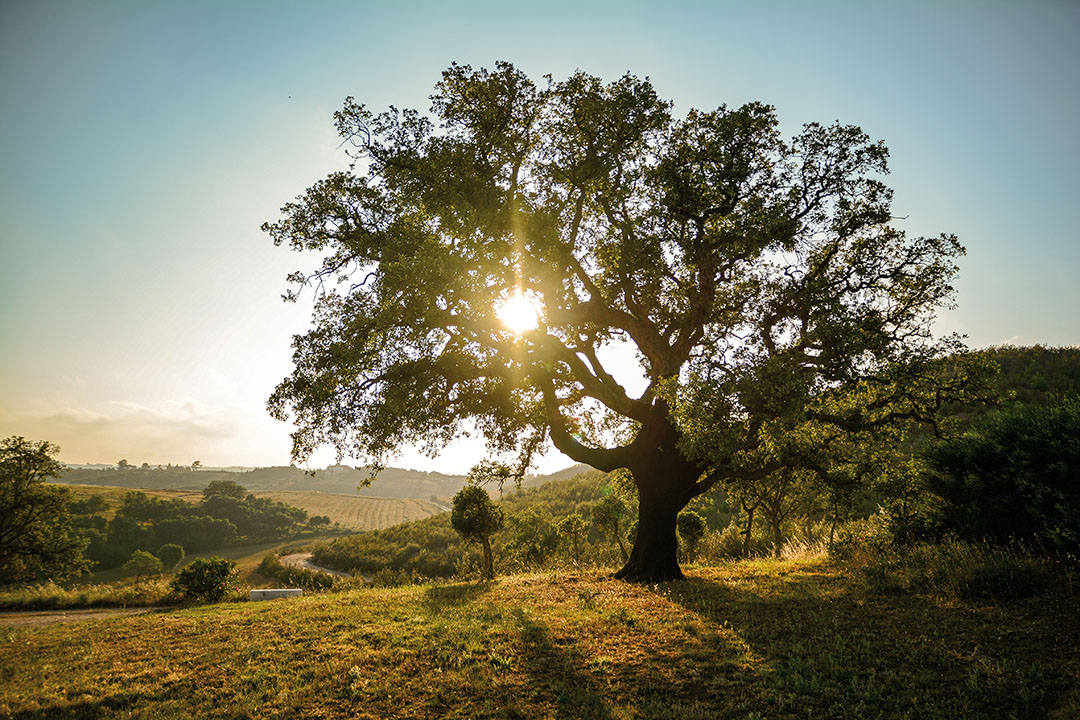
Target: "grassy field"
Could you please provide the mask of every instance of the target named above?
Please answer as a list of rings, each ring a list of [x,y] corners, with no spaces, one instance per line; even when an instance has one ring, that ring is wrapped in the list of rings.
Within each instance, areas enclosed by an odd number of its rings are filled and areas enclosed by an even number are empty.
[[[875,595],[827,560],[748,562],[718,567],[690,567],[688,581],[645,587],[616,582],[599,573],[518,575],[493,582],[364,589],[279,602],[229,604],[46,627],[0,629],[0,717],[22,718],[600,718],[999,718],[1073,718],[1080,715],[1080,612],[1075,595],[1045,595],[1000,606],[954,603],[916,595]]]
[[[102,486],[54,483],[69,488],[74,500],[79,501],[96,495],[102,497],[106,505],[106,509],[99,514],[111,519],[120,505],[125,494],[134,489],[109,486]],[[140,489],[137,492],[142,492],[150,496],[163,499],[172,499],[177,498],[193,503],[199,502],[202,498],[202,493],[198,491],[184,490],[162,490]]]
[[[352,530],[365,530],[382,529],[405,521],[421,519],[443,511],[441,507],[430,501],[417,499],[381,498],[309,491],[255,492],[256,497],[267,497],[303,509],[311,516],[321,515],[328,516],[332,522],[339,523],[342,528]],[[75,500],[81,500],[93,495],[102,496],[108,508],[102,514],[110,519],[120,504],[124,495],[133,489],[106,486],[66,485],[72,492]],[[152,496],[162,498],[177,498],[194,503],[202,500],[202,493],[197,491],[177,490],[137,490]]]

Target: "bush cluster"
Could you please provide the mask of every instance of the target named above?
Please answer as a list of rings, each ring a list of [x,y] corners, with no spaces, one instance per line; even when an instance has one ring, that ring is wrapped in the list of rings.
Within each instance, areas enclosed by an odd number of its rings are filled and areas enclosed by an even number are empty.
[[[930,463],[929,488],[944,500],[940,521],[943,529],[970,540],[985,539],[1001,543],[1016,540],[1037,544],[1053,553],[1080,557],[1080,397],[1070,397],[1043,406],[1015,405],[987,414],[962,437],[935,446],[929,453]]]
[[[240,592],[239,584],[234,561],[217,557],[197,558],[182,569],[173,579],[172,586],[177,594],[176,599],[180,602],[220,602],[230,596],[237,596]]]
[[[1071,594],[1077,590],[1075,569],[1020,543],[1004,544],[981,541],[968,541],[950,535],[938,541],[909,544],[896,542],[885,524],[872,519],[843,529],[841,536],[831,549],[832,556],[848,565],[870,592],[882,594],[899,593],[928,594],[955,601],[1006,601],[1029,596],[1050,590],[1058,590]]]
[[[324,573],[306,569],[282,565],[278,556],[273,554],[264,556],[258,567],[258,572],[265,577],[277,580],[289,587],[300,588],[307,590],[322,590],[329,589],[335,586],[337,580],[334,576]]]

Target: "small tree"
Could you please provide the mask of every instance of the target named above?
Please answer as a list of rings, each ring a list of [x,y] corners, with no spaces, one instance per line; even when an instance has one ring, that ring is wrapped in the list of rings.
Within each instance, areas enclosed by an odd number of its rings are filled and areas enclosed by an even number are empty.
[[[574,513],[561,520],[557,525],[557,530],[560,536],[566,538],[569,544],[575,562],[580,562],[580,558],[581,546],[586,537],[588,528],[585,520],[580,513]]]
[[[558,545],[558,536],[556,530],[552,527],[549,514],[534,507],[530,507],[512,514],[508,517],[510,538],[505,547],[506,552],[515,557],[528,567],[539,568],[544,564]]]
[[[621,558],[624,563],[628,561],[628,554],[621,525],[627,513],[626,505],[616,495],[610,495],[603,498],[593,506],[591,513],[593,524],[606,534],[610,535],[618,546]]]
[[[486,490],[474,484],[469,484],[454,496],[452,504],[451,525],[467,542],[479,542],[482,548],[484,561],[483,572],[485,578],[489,580],[494,578],[493,559],[490,543],[490,537],[504,525],[504,513],[491,499]]]
[[[191,602],[196,601],[219,602],[232,590],[236,589],[237,580],[234,562],[218,557],[198,558],[182,569],[173,580],[172,585],[183,601]]]
[[[39,577],[58,579],[77,574],[88,566],[84,551],[89,541],[72,528],[70,512],[71,495],[69,489],[46,484],[47,479],[61,476],[66,467],[55,458],[60,448],[48,442],[32,442],[16,435],[0,441],[0,584]]]
[[[244,486],[229,480],[215,480],[210,482],[203,491],[204,500],[216,496],[222,496],[232,498],[238,500],[242,500],[247,496],[248,492]]]
[[[141,577],[148,575],[158,574],[162,572],[163,564],[161,560],[149,552],[142,550],[135,550],[128,561],[123,565],[122,570],[125,574],[134,575]]]
[[[703,517],[695,511],[689,510],[683,510],[677,516],[677,532],[683,543],[685,557],[689,562],[693,562],[696,555],[698,544],[704,536],[706,529],[706,523]]]
[[[180,545],[175,543],[168,543],[161,546],[157,555],[166,570],[172,571],[185,556],[184,548]]]

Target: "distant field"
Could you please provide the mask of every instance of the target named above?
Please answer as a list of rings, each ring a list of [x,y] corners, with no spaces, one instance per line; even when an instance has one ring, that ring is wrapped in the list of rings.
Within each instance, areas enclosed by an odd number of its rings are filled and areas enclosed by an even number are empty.
[[[267,497],[305,510],[310,515],[324,515],[344,528],[354,530],[382,529],[402,522],[421,519],[443,511],[441,507],[427,500],[355,496],[311,491],[256,492],[256,497]],[[80,485],[66,485],[72,492],[76,500],[84,499],[92,495],[101,495],[109,507],[103,514],[108,517],[112,516],[126,494],[134,489],[106,486]],[[175,498],[194,503],[202,499],[202,492],[182,490],[137,490],[158,498]]]
[[[442,508],[430,501],[416,499],[378,498],[316,492],[275,491],[255,494],[259,497],[266,497],[304,509],[311,515],[325,515],[345,528],[360,530],[381,529],[407,521],[418,520],[442,512]]]
[[[163,490],[137,489],[121,487],[78,484],[54,483],[69,488],[75,501],[83,500],[95,495],[102,497],[107,505],[106,510],[99,514],[111,519],[126,493],[135,491],[144,493],[150,496],[165,499],[176,498],[195,503],[202,499],[202,492],[186,490]]]

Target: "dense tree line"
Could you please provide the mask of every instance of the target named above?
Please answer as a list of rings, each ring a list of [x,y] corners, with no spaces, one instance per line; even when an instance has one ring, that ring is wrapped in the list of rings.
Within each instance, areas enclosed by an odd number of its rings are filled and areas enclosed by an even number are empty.
[[[118,567],[138,551],[157,553],[165,545],[179,545],[190,554],[220,548],[236,541],[255,541],[288,536],[301,528],[308,519],[306,511],[274,500],[256,497],[239,484],[226,480],[212,481],[197,504],[177,499],[164,499],[133,491],[126,494],[115,514],[110,520],[92,510],[99,507],[91,500],[72,509],[80,512],[74,521],[89,542],[87,556],[100,568]]]

